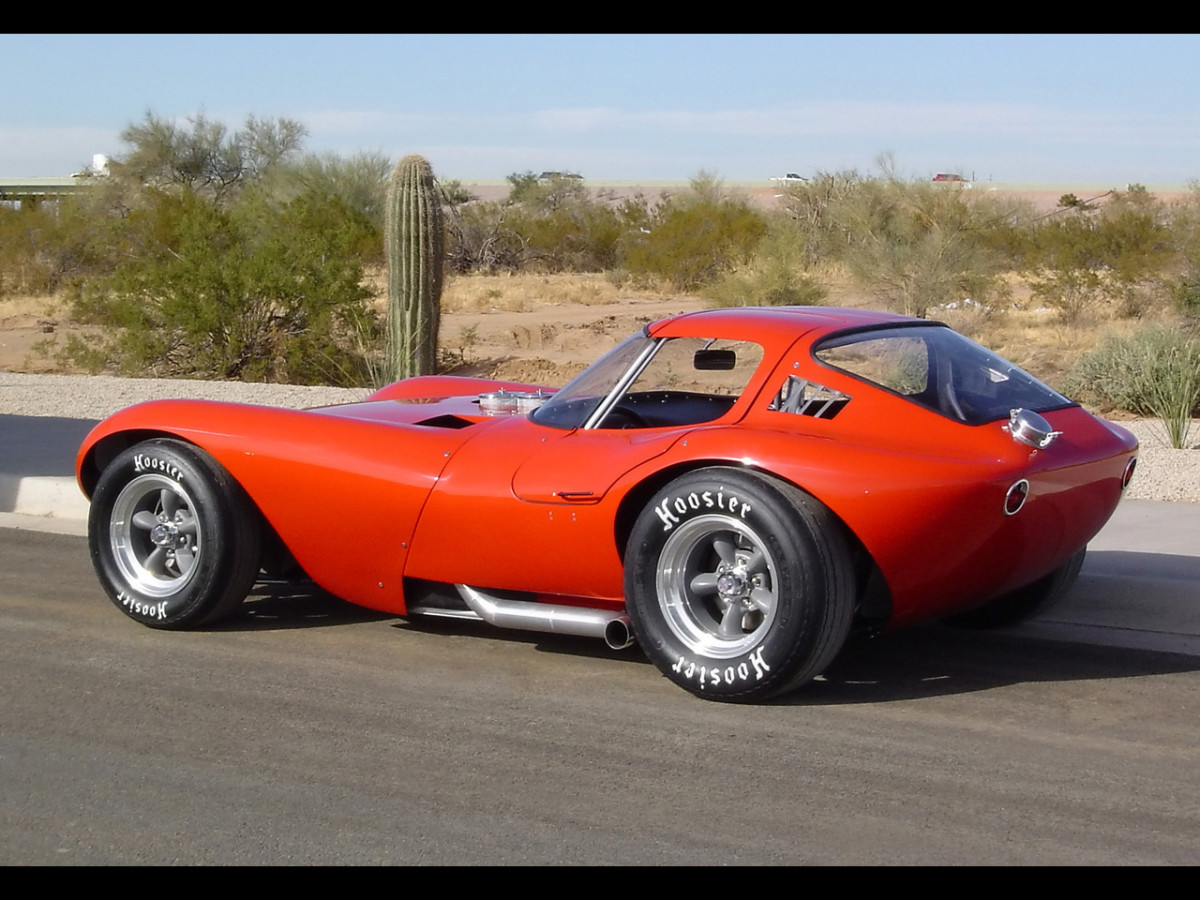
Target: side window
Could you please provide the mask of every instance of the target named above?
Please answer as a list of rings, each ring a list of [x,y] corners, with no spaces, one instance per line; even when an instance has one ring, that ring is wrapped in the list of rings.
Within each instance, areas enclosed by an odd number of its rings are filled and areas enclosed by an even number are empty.
[[[674,338],[666,341],[636,380],[630,393],[653,391],[671,391],[739,397],[763,357],[762,347],[756,343],[700,338]]]
[[[814,355],[819,362],[878,385],[914,403],[966,424],[976,425],[1007,417],[1012,409],[1025,408],[1040,412],[1072,405],[1068,399],[1000,357],[943,325],[899,327],[837,335],[815,348]]]
[[[836,345],[816,350],[815,357],[822,362],[906,396],[920,395],[929,388],[929,355],[926,343],[921,337],[902,335],[860,340],[842,345]]]
[[[717,419],[730,409],[741,395],[763,358],[763,348],[756,343],[705,338],[675,338],[664,340],[651,359],[601,423],[601,428],[643,428],[697,424]]]

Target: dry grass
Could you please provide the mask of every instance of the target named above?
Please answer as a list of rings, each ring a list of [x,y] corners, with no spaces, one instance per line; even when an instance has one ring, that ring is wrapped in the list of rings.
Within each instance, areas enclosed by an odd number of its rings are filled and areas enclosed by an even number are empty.
[[[21,317],[52,317],[61,315],[64,311],[64,302],[61,298],[53,296],[16,294],[17,295],[0,295],[0,322]]]
[[[624,286],[616,284],[601,274],[500,274],[488,275],[457,276],[449,279],[444,288],[441,305],[442,312],[450,313],[527,312],[546,307],[590,307],[621,303],[630,298],[631,291]],[[653,296],[658,297],[667,296],[663,292],[638,289],[636,293],[641,297]]]

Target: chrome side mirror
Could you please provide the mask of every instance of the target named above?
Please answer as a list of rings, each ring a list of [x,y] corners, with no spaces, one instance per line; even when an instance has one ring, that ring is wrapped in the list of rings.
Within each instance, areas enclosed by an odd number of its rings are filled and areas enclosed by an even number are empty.
[[[1062,432],[1053,430],[1048,421],[1038,413],[1021,408],[1011,410],[1008,427],[1013,439],[1038,449],[1046,449]]]

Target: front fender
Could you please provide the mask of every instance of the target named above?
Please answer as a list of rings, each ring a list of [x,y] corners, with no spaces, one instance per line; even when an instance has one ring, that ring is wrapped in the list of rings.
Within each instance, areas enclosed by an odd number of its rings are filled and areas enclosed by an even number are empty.
[[[103,421],[87,436],[76,459],[77,479],[88,496],[107,461],[126,447],[153,436],[178,438],[204,450],[238,481],[308,575],[323,588],[350,601],[372,608],[404,612],[401,575],[417,518],[444,465],[466,438],[462,431],[324,415],[320,413],[208,401],[166,400],[138,404]]]

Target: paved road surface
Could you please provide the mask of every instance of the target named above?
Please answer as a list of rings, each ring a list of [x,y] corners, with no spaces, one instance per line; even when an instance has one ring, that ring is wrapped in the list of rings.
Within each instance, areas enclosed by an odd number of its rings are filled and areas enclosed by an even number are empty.
[[[212,632],[157,633],[117,613],[95,584],[82,537],[6,529],[0,537],[0,864],[617,863],[650,864],[1195,864],[1200,852],[1200,660],[1193,656],[925,627],[851,646],[821,681],[777,703],[741,708],[699,700],[671,685],[637,652],[613,652],[581,639],[504,633],[462,623],[420,627],[318,596],[252,599],[242,617]],[[1104,603],[1145,590],[1138,577],[1115,573],[1104,569],[1083,584]]]

